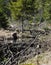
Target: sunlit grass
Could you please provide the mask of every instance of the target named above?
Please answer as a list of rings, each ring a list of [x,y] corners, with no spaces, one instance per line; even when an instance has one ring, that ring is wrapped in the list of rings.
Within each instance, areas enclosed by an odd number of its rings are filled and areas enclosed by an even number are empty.
[[[47,52],[43,53],[34,57],[35,58],[32,58],[18,65],[37,65],[46,64],[50,61],[49,57],[50,59],[51,53],[50,52]],[[49,56],[49,54],[50,54],[50,55]],[[48,59],[49,59],[49,60],[48,61]]]
[[[33,63],[26,63],[24,64],[20,64],[23,65],[37,65]]]

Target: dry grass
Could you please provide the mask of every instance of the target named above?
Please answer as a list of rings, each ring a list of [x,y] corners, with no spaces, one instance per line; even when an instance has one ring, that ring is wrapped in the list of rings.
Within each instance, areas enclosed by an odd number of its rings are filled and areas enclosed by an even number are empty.
[[[20,65],[51,65],[51,52],[47,52],[49,51],[46,52],[36,56],[33,58],[29,59],[23,63],[19,64]]]

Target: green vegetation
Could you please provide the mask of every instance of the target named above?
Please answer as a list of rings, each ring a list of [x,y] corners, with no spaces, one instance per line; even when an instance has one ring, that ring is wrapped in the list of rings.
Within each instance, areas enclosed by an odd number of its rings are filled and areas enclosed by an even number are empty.
[[[46,21],[51,22],[51,0],[3,0],[5,1],[1,0],[0,1],[0,12],[1,10],[4,14],[5,16],[6,14],[6,18],[10,19],[8,18],[16,20],[22,20],[20,19],[24,20],[26,19],[30,21],[32,22],[30,23],[35,22],[41,22],[39,23]],[[33,21],[31,21],[31,20],[32,20]]]
[[[6,18],[3,12],[0,12],[0,27],[1,27],[5,29],[8,27],[8,23]]]

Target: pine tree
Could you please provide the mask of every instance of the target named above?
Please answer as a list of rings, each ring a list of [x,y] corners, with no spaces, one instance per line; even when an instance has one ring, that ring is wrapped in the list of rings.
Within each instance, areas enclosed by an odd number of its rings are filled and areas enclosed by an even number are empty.
[[[0,27],[6,29],[8,26],[8,22],[5,15],[4,16],[3,12],[0,12]]]

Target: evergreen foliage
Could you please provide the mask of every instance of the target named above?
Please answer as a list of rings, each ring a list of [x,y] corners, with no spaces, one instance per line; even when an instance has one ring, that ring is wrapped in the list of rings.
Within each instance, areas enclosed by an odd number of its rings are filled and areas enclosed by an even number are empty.
[[[4,12],[0,12],[0,27],[4,28],[5,30],[8,26],[8,23],[6,18],[4,14],[2,13]]]
[[[21,18],[31,20],[33,21],[34,18],[36,21],[37,22],[42,22],[47,20],[48,22],[51,21],[51,0],[0,0],[0,10],[1,12],[1,9],[4,14],[4,16],[5,14],[8,19],[11,18],[15,19],[16,20],[20,20]]]

